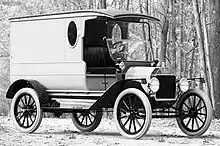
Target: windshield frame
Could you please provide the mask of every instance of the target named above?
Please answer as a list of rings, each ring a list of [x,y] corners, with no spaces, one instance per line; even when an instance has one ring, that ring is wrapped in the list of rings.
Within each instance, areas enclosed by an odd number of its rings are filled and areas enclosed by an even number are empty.
[[[148,52],[150,55],[151,60],[147,60],[147,58],[146,56],[146,60],[133,60],[138,62],[142,61],[140,62],[147,61],[145,62],[153,61],[155,60],[155,56],[154,55],[152,42],[151,33],[151,26],[149,22],[152,22],[146,19],[141,19],[138,21],[124,20],[110,20],[106,21],[107,30],[106,34],[105,39],[110,56],[114,61],[118,60],[112,57],[111,49],[108,45],[108,42],[106,42],[110,40],[113,41],[132,41],[139,42],[137,41],[144,42],[149,42],[149,47],[150,47]],[[113,37],[111,33],[109,38],[108,33],[109,30],[108,29],[109,23],[113,23],[112,22],[116,24],[121,23],[128,23],[128,24],[130,23],[145,24],[148,26],[148,30],[147,28],[148,33],[147,37],[145,36],[146,38],[142,40],[132,40],[126,39],[120,38],[122,39],[115,39],[111,37]],[[125,60],[123,61],[127,61],[129,60]],[[144,21],[142,22],[141,20],[142,20]]]

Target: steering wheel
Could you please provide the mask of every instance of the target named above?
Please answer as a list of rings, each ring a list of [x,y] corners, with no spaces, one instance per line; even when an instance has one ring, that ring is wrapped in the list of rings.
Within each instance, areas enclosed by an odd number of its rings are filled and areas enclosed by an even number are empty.
[[[113,50],[114,48],[115,50],[117,46],[121,46],[123,42],[121,41],[119,41],[115,43],[112,45]]]
[[[117,42],[112,45],[112,49],[116,50],[113,54],[112,52],[112,56],[115,58],[122,58],[120,59],[125,60],[124,54],[123,50],[125,46],[124,46],[122,41],[119,41]]]

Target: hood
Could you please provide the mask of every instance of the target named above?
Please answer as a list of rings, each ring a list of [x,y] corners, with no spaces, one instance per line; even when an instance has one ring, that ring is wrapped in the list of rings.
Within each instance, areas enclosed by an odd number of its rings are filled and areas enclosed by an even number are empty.
[[[155,67],[130,67],[126,73],[125,75],[125,79],[137,79],[144,78],[149,79],[153,76],[164,75],[174,75],[172,71],[171,70],[167,68]]]
[[[151,76],[164,75],[174,75],[173,71],[167,68],[165,68],[159,67],[161,68],[157,68],[152,72]]]

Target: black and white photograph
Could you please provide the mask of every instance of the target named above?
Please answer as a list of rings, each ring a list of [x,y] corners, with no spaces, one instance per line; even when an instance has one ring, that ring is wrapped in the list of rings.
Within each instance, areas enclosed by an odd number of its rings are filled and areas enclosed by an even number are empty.
[[[85,146],[197,146],[209,145],[220,146],[220,0],[215,0],[0,0],[0,145],[5,146]]]

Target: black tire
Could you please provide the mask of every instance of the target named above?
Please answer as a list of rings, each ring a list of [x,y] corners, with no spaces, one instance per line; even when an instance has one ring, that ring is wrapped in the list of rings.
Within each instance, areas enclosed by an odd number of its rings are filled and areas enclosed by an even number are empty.
[[[43,112],[41,108],[40,109],[40,104],[39,100],[38,95],[34,89],[28,88],[22,88],[16,93],[12,101],[11,108],[11,114],[13,122],[15,126],[20,132],[27,133],[31,133],[35,131],[39,126],[42,120]]]
[[[128,138],[137,139],[142,137],[148,130],[150,126],[152,118],[152,111],[150,103],[146,95],[141,91],[135,88],[128,88],[121,92],[117,98],[115,102],[114,109],[114,117],[117,128],[119,130],[120,134]]]
[[[97,110],[99,111],[93,110],[91,111],[87,110],[83,112],[80,112],[72,113],[72,117],[71,117],[73,122],[77,129],[78,128],[80,131],[85,132],[90,132],[96,129],[100,123],[102,118],[102,110]]]
[[[196,89],[193,89],[186,92],[182,95],[177,103],[178,114],[181,116],[177,118],[177,121],[178,125],[183,132],[187,135],[192,136],[199,136],[205,133],[209,127],[211,123],[213,112],[211,103],[209,98],[200,90]]]

